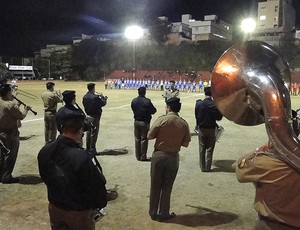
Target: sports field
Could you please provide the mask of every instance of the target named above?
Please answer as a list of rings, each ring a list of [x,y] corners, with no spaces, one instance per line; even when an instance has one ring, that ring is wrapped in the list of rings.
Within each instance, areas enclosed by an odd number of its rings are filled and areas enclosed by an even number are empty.
[[[202,173],[199,168],[198,143],[197,136],[193,135],[189,148],[182,148],[180,152],[180,168],[174,184],[171,201],[171,210],[178,215],[168,223],[153,222],[148,215],[148,211],[150,176],[150,162],[137,162],[134,153],[133,116],[130,106],[131,100],[137,96],[137,90],[105,90],[102,82],[96,82],[96,91],[101,92],[108,97],[108,103],[103,109],[97,146],[98,152],[106,149],[127,148],[129,153],[122,155],[108,155],[98,156],[108,182],[106,188],[115,188],[120,196],[116,199],[109,202],[105,210],[106,214],[96,225],[96,229],[128,230],[169,229],[175,230],[188,229],[239,229],[244,230],[250,229],[257,216],[253,208],[254,188],[252,184],[241,184],[236,180],[235,175],[231,168],[231,164],[242,155],[267,142],[267,136],[264,125],[249,127],[239,126],[224,118],[219,124],[224,127],[225,131],[215,149],[214,158],[213,173]],[[29,230],[50,229],[47,207],[47,202],[46,186],[39,180],[36,155],[44,143],[44,134],[42,102],[40,96],[45,89],[45,81],[18,81],[19,93],[37,95],[36,100],[18,93],[17,98],[29,105],[37,112],[36,116],[29,112],[20,129],[21,142],[19,154],[13,175],[23,177],[22,184],[0,185],[0,229],[21,230]],[[182,108],[180,114],[189,124],[192,134],[195,126],[194,110],[195,102],[198,98],[204,98],[203,94],[197,93],[180,93]],[[86,92],[86,82],[72,82],[56,81],[55,90],[76,90],[77,103],[81,106],[82,97]],[[163,91],[152,91],[148,90],[146,96],[150,98],[157,110],[152,120],[165,113],[165,104],[161,95]],[[300,97],[292,96],[292,104],[294,109],[298,109],[300,105]],[[154,141],[149,141],[148,156],[152,154]]]

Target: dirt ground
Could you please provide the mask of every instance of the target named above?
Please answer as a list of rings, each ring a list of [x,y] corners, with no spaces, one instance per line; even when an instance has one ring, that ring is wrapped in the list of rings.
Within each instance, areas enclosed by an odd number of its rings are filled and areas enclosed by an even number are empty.
[[[128,149],[128,153],[121,155],[108,155],[98,156],[108,182],[106,187],[116,189],[119,195],[117,199],[110,201],[105,209],[106,214],[96,225],[96,229],[118,230],[163,229],[179,230],[184,229],[226,229],[230,230],[237,229],[249,230],[257,217],[253,208],[254,188],[253,184],[240,184],[236,179],[235,174],[231,168],[231,164],[242,155],[265,143],[267,139],[264,125],[252,127],[245,127],[237,125],[224,118],[220,123],[226,130],[215,148],[213,172],[207,173],[202,173],[199,168],[198,141],[197,136],[192,135],[192,140],[188,148],[182,148],[180,152],[180,168],[174,184],[171,201],[171,210],[178,215],[167,223],[154,222],[148,217],[150,174],[150,162],[137,162],[134,153],[133,118],[129,103],[137,94],[137,90],[105,90],[102,83],[97,83],[96,90],[108,96],[108,103],[103,112],[99,137],[97,145],[99,152],[105,149],[124,148]],[[37,95],[38,99],[34,100],[18,94],[18,98],[30,105],[39,113],[35,116],[30,113],[22,123],[20,130],[22,140],[20,146],[19,154],[13,175],[22,177],[22,184],[0,184],[0,229],[20,230],[31,230],[50,229],[47,207],[47,200],[46,187],[39,178],[37,163],[37,154],[44,143],[43,118],[42,105],[40,95],[44,88],[45,82],[26,82],[19,82],[19,89]],[[182,107],[180,115],[189,122],[191,134],[195,126],[194,111],[195,100],[204,97],[201,93],[181,93]],[[86,82],[56,82],[56,90],[76,89],[77,93],[77,101],[81,106],[81,99],[86,90]],[[159,91],[148,91],[146,96],[150,98],[158,110],[152,120],[165,113],[164,102]],[[151,156],[153,149],[154,141],[149,141],[148,155]]]

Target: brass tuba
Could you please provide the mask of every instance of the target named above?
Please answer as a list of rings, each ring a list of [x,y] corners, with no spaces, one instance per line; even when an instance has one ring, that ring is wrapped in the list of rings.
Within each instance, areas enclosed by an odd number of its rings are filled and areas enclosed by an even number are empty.
[[[265,123],[267,133],[270,140],[278,152],[280,158],[300,173],[300,143],[292,128],[291,102],[289,93],[289,89],[291,78],[289,67],[285,60],[273,47],[266,43],[258,41],[249,41],[232,46],[219,59],[216,64],[212,73],[211,83],[212,95],[218,108],[226,118],[240,125],[251,126]]]

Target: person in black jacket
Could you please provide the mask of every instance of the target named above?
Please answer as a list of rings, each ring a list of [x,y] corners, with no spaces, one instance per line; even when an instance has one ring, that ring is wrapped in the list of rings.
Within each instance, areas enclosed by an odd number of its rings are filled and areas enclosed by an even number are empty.
[[[131,107],[134,115],[134,124],[135,146],[135,151],[136,159],[139,161],[148,161],[151,159],[147,157],[148,141],[147,136],[150,126],[150,122],[153,114],[155,114],[157,110],[156,109],[152,103],[151,100],[145,97],[146,93],[146,89],[145,87],[142,87],[138,88],[138,97],[134,98],[131,103]]]
[[[48,208],[50,219],[52,229],[83,229],[90,230],[95,229],[95,222],[94,218],[97,210],[105,207],[107,203],[107,193],[105,185],[106,181],[99,163],[96,158],[92,156],[89,152],[81,148],[80,145],[84,130],[84,122],[85,116],[79,111],[65,113],[61,118],[61,135],[54,141],[45,145],[38,154],[38,166],[40,175],[47,187],[49,204]]]
[[[86,113],[90,118],[90,120],[93,126],[94,127],[87,131],[86,140],[86,148],[90,151],[95,154],[97,154],[96,147],[96,143],[98,138],[99,130],[100,120],[102,113],[102,107],[106,105],[107,103],[107,97],[102,95],[103,94],[96,94],[95,91],[95,84],[90,82],[87,86],[88,92],[84,95],[83,99],[83,103],[84,109]]]
[[[56,123],[58,131],[61,132],[61,128],[62,126],[63,120],[68,114],[72,114],[75,112],[81,113],[84,117],[85,116],[84,112],[82,110],[76,103],[76,92],[73,90],[65,90],[62,94],[65,105],[59,109],[55,116]]]
[[[195,113],[196,123],[198,131],[199,149],[199,161],[200,167],[202,172],[207,172],[211,171],[211,167],[212,163],[213,153],[216,141],[216,129],[218,126],[215,120],[221,120],[223,116],[219,111],[216,106],[212,98],[211,91],[211,87],[205,87],[204,90],[205,95],[205,99],[203,100],[200,99],[196,101],[195,109]]]

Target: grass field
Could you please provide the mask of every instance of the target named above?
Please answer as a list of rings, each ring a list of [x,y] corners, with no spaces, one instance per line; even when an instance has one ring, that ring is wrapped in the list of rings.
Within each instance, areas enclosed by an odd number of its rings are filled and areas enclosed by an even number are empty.
[[[267,139],[264,125],[249,127],[239,126],[224,118],[219,124],[225,128],[225,132],[216,146],[214,156],[214,169],[212,173],[202,173],[199,168],[198,141],[196,136],[192,136],[192,140],[188,148],[182,148],[180,152],[180,168],[173,188],[171,204],[171,210],[176,212],[177,216],[171,223],[161,223],[152,221],[148,216],[149,188],[149,162],[137,162],[134,155],[133,116],[130,106],[131,100],[137,96],[137,90],[105,90],[102,82],[96,82],[96,91],[101,92],[108,97],[108,103],[103,109],[97,146],[98,151],[115,148],[128,148],[128,154],[116,156],[98,156],[108,182],[107,187],[117,189],[119,196],[116,200],[109,202],[106,209],[107,215],[97,224],[96,229],[173,229],[249,229],[256,218],[256,214],[253,208],[254,187],[250,184],[238,184],[230,165],[242,155],[265,143]],[[30,93],[38,97],[34,100],[18,93],[17,97],[39,113],[35,116],[31,113],[25,118],[20,129],[21,136],[28,140],[22,140],[14,174],[16,176],[30,177],[26,184],[0,185],[0,229],[49,229],[49,224],[47,208],[47,197],[45,185],[38,180],[37,162],[36,157],[38,152],[44,143],[43,108],[40,96],[45,89],[45,81],[20,81],[18,84],[20,93]],[[180,114],[189,124],[192,134],[195,124],[194,111],[195,101],[199,98],[203,98],[203,94],[195,93],[181,93],[182,108]],[[86,92],[86,82],[71,82],[57,81],[54,89],[62,91],[67,90],[76,90],[77,103],[81,106],[82,97]],[[165,113],[165,104],[160,91],[152,91],[148,90],[146,96],[151,99],[157,111],[152,120]],[[300,104],[300,97],[292,96],[292,104],[294,109],[298,109]],[[154,140],[149,141],[148,156],[152,155]]]

